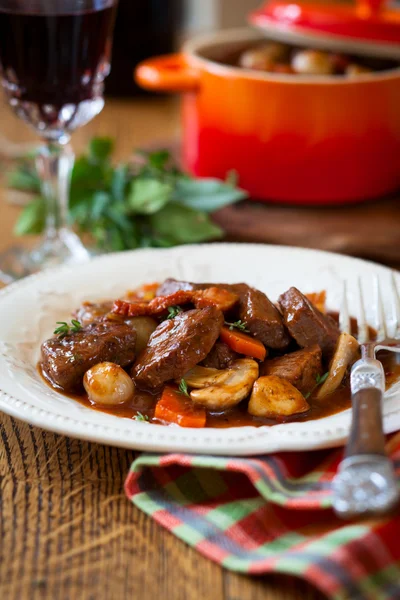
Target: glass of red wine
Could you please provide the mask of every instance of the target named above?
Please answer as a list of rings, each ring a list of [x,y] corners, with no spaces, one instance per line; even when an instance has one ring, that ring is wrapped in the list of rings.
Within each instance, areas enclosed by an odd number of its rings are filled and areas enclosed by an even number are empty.
[[[17,115],[37,131],[44,143],[37,155],[37,168],[41,181],[42,193],[47,202],[46,231],[42,242],[33,252],[5,253],[0,259],[0,271],[10,279],[36,272],[44,268],[61,264],[82,262],[89,258],[89,253],[79,238],[68,226],[68,205],[71,173],[74,165],[74,155],[69,144],[72,131],[87,123],[102,111],[104,104],[104,81],[109,73],[113,31],[118,0],[0,0],[0,64],[2,84],[9,104]]]

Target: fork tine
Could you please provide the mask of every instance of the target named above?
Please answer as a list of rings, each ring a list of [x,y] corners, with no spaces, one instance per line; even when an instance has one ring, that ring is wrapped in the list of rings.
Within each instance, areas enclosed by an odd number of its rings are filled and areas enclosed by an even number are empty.
[[[393,299],[393,303],[395,319],[395,331],[394,335],[395,339],[400,339],[400,297],[398,289],[396,282],[395,274],[393,271],[392,276],[392,283]]]
[[[368,325],[366,321],[365,303],[364,300],[361,278],[358,278],[358,284],[359,306],[358,329],[358,340],[360,344],[364,344],[368,342],[370,338]]]
[[[381,288],[380,281],[378,276],[376,276],[375,281],[375,293],[376,297],[377,317],[376,325],[377,333],[377,341],[382,341],[388,337],[386,324],[385,311],[383,301]]]
[[[351,324],[348,305],[347,286],[347,282],[343,280],[343,291],[342,302],[339,315],[339,325],[341,333],[351,333]]]

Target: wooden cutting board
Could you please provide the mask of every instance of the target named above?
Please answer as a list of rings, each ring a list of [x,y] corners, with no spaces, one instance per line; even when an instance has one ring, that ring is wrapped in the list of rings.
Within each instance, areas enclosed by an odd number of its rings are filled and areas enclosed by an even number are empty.
[[[358,205],[320,208],[286,206],[249,201],[223,209],[215,215],[215,221],[226,230],[230,241],[268,243],[308,247],[348,254],[383,263],[400,269],[400,194],[395,196]]]

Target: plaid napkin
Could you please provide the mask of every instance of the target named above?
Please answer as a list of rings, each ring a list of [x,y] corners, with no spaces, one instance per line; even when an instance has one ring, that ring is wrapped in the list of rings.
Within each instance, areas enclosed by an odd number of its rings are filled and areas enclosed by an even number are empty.
[[[179,455],[141,455],[134,461],[125,486],[126,494],[133,503],[178,537],[212,560],[231,570],[249,574],[284,573],[304,578],[331,598],[339,600],[400,600],[400,511],[390,518],[356,522],[343,522],[337,519],[331,509],[331,482],[342,456],[342,449],[317,452],[280,454],[250,458],[234,458]],[[394,460],[400,478],[400,433],[388,440],[388,449]]]

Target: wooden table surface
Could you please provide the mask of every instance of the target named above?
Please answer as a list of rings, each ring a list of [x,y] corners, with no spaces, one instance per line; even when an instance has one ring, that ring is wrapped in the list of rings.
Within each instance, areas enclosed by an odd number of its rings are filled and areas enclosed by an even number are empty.
[[[133,457],[132,452],[79,441],[48,433],[0,414],[0,598],[26,600],[45,598],[67,600],[150,599],[197,600],[211,598],[218,600],[315,600],[322,597],[301,581],[282,576],[250,578],[230,573],[207,560],[165,531],[128,502],[123,495],[123,482]],[[179,114],[177,101],[172,98],[131,102],[109,101],[103,113],[92,123],[74,135],[74,146],[79,153],[93,134],[111,135],[117,138],[116,158],[126,157],[133,148],[159,142],[163,144],[179,137]],[[35,135],[12,115],[4,105],[0,104],[0,149],[14,150],[13,143],[35,142]],[[13,243],[12,230],[19,209],[8,204],[9,194],[3,187],[1,191],[0,251]],[[245,207],[240,215],[229,213],[225,221],[232,237],[238,240],[246,237],[239,225],[249,213]],[[255,212],[257,222],[264,207],[255,206],[248,209]],[[262,241],[259,227],[253,234],[257,241]]]

